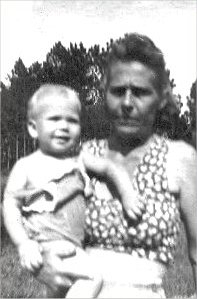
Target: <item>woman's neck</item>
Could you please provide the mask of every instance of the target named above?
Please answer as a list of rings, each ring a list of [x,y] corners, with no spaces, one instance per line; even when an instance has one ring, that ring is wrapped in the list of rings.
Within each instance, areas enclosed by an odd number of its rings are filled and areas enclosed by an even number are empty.
[[[148,146],[149,146],[150,143],[154,136],[154,134],[141,138],[136,137],[130,138],[123,138],[114,134],[113,134],[108,138],[109,149],[113,151],[118,152],[125,156],[132,152],[138,151],[139,152]]]

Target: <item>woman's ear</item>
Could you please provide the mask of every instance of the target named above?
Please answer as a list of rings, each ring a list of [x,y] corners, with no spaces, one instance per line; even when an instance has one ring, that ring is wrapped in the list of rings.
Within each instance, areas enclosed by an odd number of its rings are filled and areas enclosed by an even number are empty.
[[[165,97],[162,97],[162,101],[161,99],[159,106],[159,110],[163,110],[166,106],[168,102],[166,95]]]
[[[172,90],[170,86],[167,86],[164,90],[162,95],[162,99],[159,105],[159,109],[162,110],[166,108],[168,109],[169,113],[174,114],[179,112],[178,106],[175,98],[172,92]]]
[[[38,136],[36,125],[36,124],[35,120],[32,120],[32,119],[28,121],[27,126],[28,131],[30,135],[33,139],[36,139]]]
[[[161,100],[159,106],[159,110],[162,110],[166,107],[170,100],[171,94],[171,88],[170,86],[166,86],[163,91],[162,93]]]

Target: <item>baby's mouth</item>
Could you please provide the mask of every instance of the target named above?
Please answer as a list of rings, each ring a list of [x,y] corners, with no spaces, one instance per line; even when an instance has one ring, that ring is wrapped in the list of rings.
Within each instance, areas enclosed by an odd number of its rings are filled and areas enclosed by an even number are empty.
[[[55,136],[56,137],[54,138],[60,142],[67,142],[71,139],[70,138],[69,136]]]

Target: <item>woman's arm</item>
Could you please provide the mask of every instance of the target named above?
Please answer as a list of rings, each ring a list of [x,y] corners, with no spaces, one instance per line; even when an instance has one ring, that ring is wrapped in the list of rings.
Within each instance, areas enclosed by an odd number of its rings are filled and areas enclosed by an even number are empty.
[[[197,248],[197,190],[197,160],[196,151],[190,146],[184,143],[179,144],[183,147],[174,153],[181,152],[181,154],[179,157],[180,161],[179,176],[178,180],[179,184],[180,194],[180,206],[182,219],[184,223],[186,231],[186,234],[188,242],[188,250],[189,258],[193,271],[194,278],[196,285],[196,280]]]

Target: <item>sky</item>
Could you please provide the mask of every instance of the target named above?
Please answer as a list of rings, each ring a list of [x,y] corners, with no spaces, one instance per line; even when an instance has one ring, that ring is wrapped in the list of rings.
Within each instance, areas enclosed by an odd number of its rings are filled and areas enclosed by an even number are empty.
[[[81,40],[87,48],[95,44],[99,44],[105,47],[110,38],[116,39],[130,32],[137,32],[143,34],[148,35],[163,52],[166,62],[167,68],[170,69],[171,77],[175,79],[176,87],[173,92],[181,95],[183,100],[189,94],[192,83],[196,80],[196,4],[196,0],[120,0],[70,0],[53,0],[35,1],[1,0],[1,79],[5,84],[9,81],[6,80],[7,74],[11,74],[15,62],[20,57],[27,68],[35,61],[43,62],[47,54],[56,42],[61,41],[64,47],[69,47],[70,42],[78,44]]]

